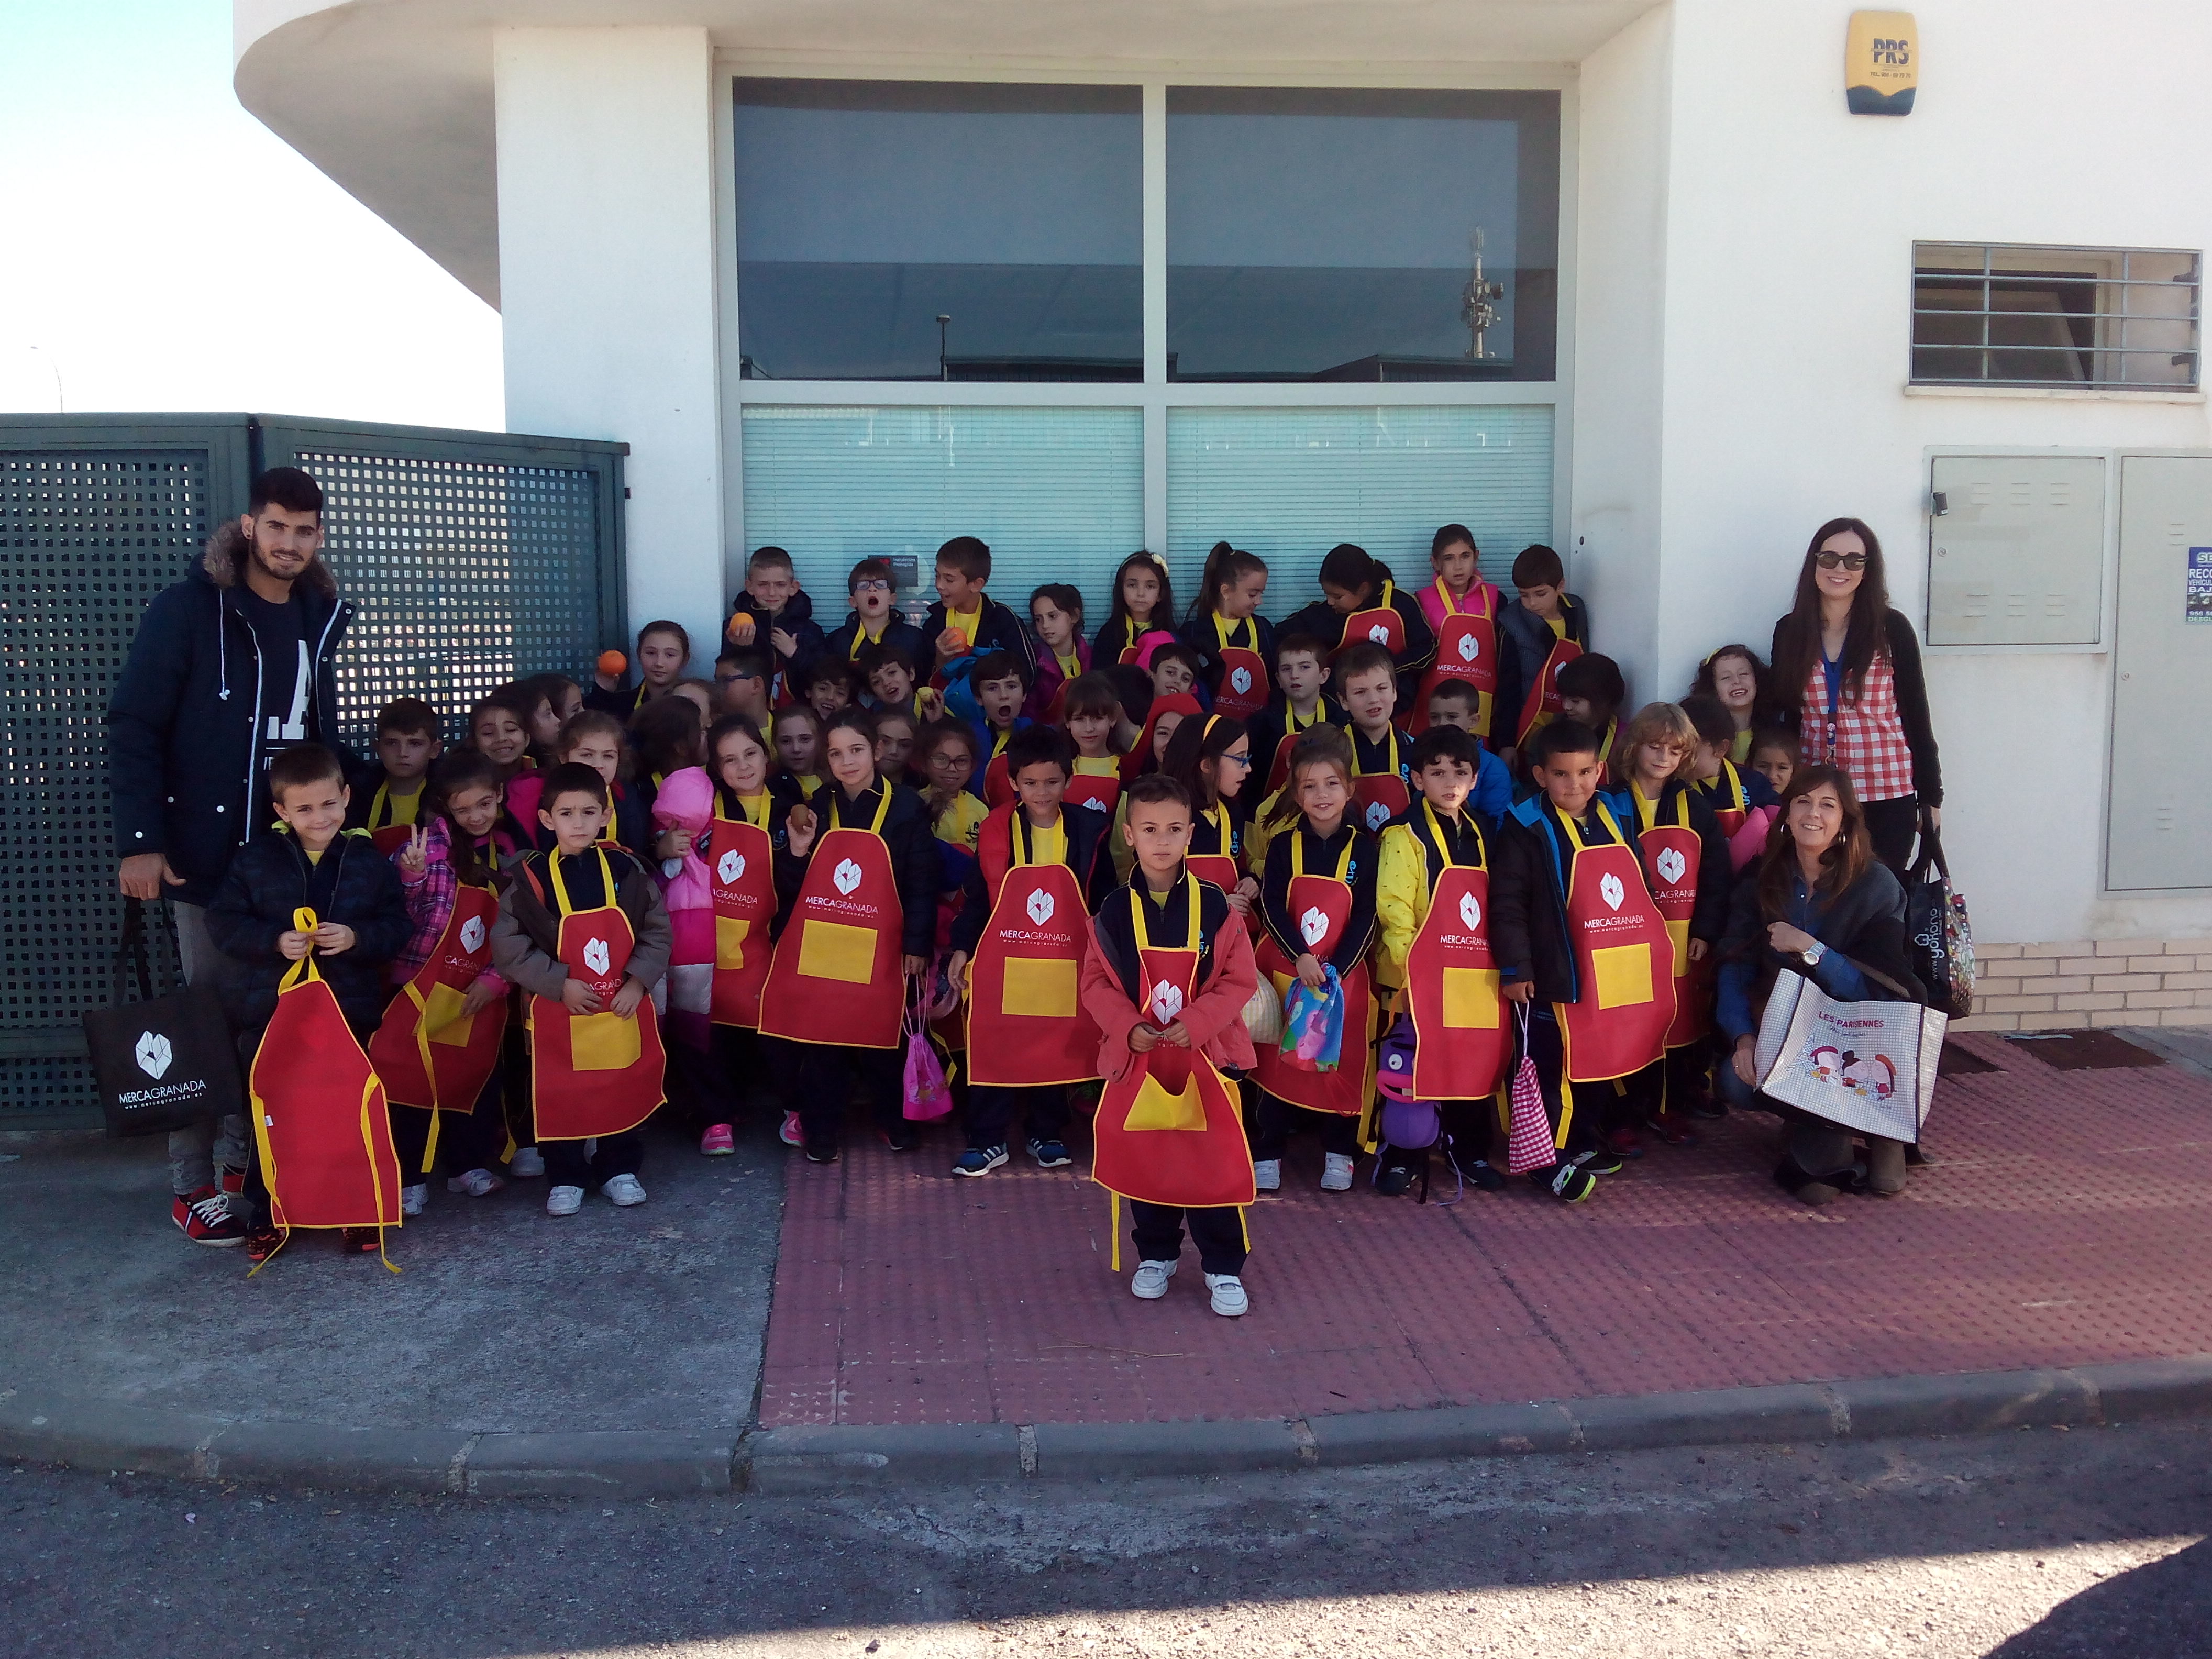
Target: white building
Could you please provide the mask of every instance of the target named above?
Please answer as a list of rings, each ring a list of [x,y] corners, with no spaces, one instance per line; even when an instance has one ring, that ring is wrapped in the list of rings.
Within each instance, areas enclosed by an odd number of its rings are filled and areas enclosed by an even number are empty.
[[[1637,701],[1679,693],[1712,646],[1767,641],[1813,526],[1838,513],[1867,518],[1885,541],[1894,599],[1923,633],[1948,788],[1946,839],[1986,951],[1997,1024],[2212,1022],[2212,778],[2199,710],[2212,681],[2212,629],[2183,623],[2191,547],[2212,567],[2212,444],[2199,368],[2202,251],[2212,244],[2212,180],[2182,160],[2212,49],[2212,10],[2170,0],[2130,0],[2090,13],[2050,0],[1928,0],[1917,14],[1917,106],[1903,118],[1848,112],[1845,7],[1798,0],[235,0],[238,94],[259,118],[503,313],[510,426],[629,441],[632,615],[707,623],[738,585],[746,549],[785,544],[834,626],[852,558],[933,547],[963,531],[994,544],[1002,598],[1050,578],[1079,580],[1095,604],[1127,550],[1165,549],[1182,582],[1223,536],[1270,559],[1274,615],[1305,599],[1323,550],[1354,539],[1418,580],[1436,525],[1472,525],[1494,580],[1528,541],[1559,546]],[[1477,228],[1498,314],[1475,345],[1462,306]]]

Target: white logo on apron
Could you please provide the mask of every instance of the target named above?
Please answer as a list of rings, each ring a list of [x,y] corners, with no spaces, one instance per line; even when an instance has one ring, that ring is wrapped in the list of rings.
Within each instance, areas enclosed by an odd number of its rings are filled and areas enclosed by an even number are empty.
[[[609,972],[611,963],[611,948],[608,940],[596,937],[588,939],[582,951],[582,958],[586,968],[595,975],[605,975]]]
[[[1370,831],[1377,831],[1387,823],[1390,816],[1389,808],[1381,801],[1370,802],[1365,811],[1364,819],[1366,826]]]
[[[1617,911],[1625,899],[1625,887],[1618,876],[1609,872],[1601,877],[1599,887],[1601,896],[1609,908]]]
[[[1459,900],[1459,914],[1463,925],[1469,930],[1478,929],[1481,918],[1481,909],[1473,892],[1463,892]]]
[[[1299,923],[1301,934],[1307,945],[1316,945],[1328,931],[1329,923],[1326,915],[1317,908],[1309,908],[1301,917]]]
[[[1252,677],[1248,670],[1240,666],[1231,671],[1229,678],[1229,684],[1233,691],[1241,696],[1249,692],[1253,685]]]
[[[158,1080],[167,1070],[173,1060],[172,1043],[164,1035],[149,1030],[143,1032],[135,1047],[134,1056],[140,1069],[151,1078]]]
[[[1033,890],[1028,899],[1026,908],[1030,918],[1036,926],[1042,927],[1049,921],[1054,913],[1055,906],[1054,899],[1050,893],[1042,889]]]
[[[459,937],[464,951],[472,955],[481,950],[486,939],[486,927],[481,917],[471,916],[464,921]]]
[[[1367,635],[1370,641],[1388,645],[1389,635],[1388,623],[1378,623],[1370,626]]]
[[[1472,633],[1461,635],[1456,650],[1463,662],[1473,663],[1479,654],[1479,641]]]
[[[716,870],[719,879],[726,885],[734,884],[742,878],[746,866],[746,861],[742,853],[732,848],[725,852],[718,861]]]
[[[840,894],[849,896],[862,879],[862,871],[854,860],[848,859],[840,862],[833,872],[833,881]]]
[[[1171,1024],[1182,1009],[1184,1003],[1183,993],[1180,988],[1170,982],[1161,982],[1156,985],[1150,1003],[1150,1007],[1157,1023],[1163,1026]]]
[[[1664,881],[1671,884],[1680,881],[1686,871],[1686,861],[1681,851],[1676,848],[1668,848],[1661,849],[1655,861],[1657,872]]]

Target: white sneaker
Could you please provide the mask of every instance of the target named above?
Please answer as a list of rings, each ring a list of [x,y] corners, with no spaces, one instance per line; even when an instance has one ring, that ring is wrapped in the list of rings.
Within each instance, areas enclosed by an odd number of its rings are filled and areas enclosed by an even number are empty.
[[[1320,1182],[1320,1189],[1329,1192],[1347,1192],[1352,1185],[1353,1158],[1348,1155],[1328,1153],[1324,1157],[1324,1168]]]
[[[532,1179],[543,1177],[545,1168],[541,1152],[535,1146],[519,1148],[507,1166],[511,1176],[520,1179]]]
[[[449,1193],[480,1198],[502,1190],[507,1182],[496,1174],[486,1169],[477,1168],[448,1179],[446,1184]]]
[[[619,1174],[603,1184],[602,1192],[615,1205],[621,1207],[632,1206],[647,1201],[647,1194],[635,1176],[630,1174]]]
[[[1254,1168],[1255,1189],[1263,1192],[1279,1191],[1281,1170],[1279,1159],[1255,1160]]]
[[[805,1139],[800,1115],[796,1110],[786,1110],[779,1132],[779,1139],[784,1145],[796,1148],[805,1146]]]
[[[422,1213],[427,1201],[428,1182],[419,1182],[412,1185],[404,1186],[401,1194],[401,1212],[404,1217],[418,1216]]]
[[[580,1211],[584,1194],[583,1188],[569,1185],[556,1185],[550,1188],[546,1201],[546,1212],[549,1216],[563,1217],[574,1215]]]
[[[1170,1281],[1178,1268],[1176,1261],[1141,1261],[1133,1276],[1131,1287],[1133,1294],[1140,1299],[1159,1299],[1166,1294]]]
[[[1238,1317],[1248,1312],[1249,1308],[1249,1297],[1237,1275],[1204,1274],[1206,1285],[1210,1292],[1212,1310],[1218,1315],[1226,1317]]]

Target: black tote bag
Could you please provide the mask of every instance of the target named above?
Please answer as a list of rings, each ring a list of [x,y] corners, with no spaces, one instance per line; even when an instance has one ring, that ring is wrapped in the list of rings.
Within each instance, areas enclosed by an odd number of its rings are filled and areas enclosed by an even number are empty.
[[[111,1006],[83,1014],[83,1024],[109,1138],[122,1138],[161,1133],[243,1110],[243,1091],[234,1048],[219,1000],[210,986],[186,987],[161,997],[151,997],[142,901],[129,897],[115,964]],[[126,971],[134,969],[139,1000],[125,1002]]]

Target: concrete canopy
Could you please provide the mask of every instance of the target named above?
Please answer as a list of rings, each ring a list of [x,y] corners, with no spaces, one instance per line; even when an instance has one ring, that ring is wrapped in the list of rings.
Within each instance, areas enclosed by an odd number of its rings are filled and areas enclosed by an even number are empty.
[[[1396,77],[1421,64],[1575,64],[1656,0],[1368,0],[1358,4],[1303,0],[234,0],[234,88],[245,108],[489,303],[500,303],[492,36],[496,29],[637,25],[700,27],[720,50],[818,58],[864,54],[867,74],[902,59],[940,74],[947,64],[1006,67],[1048,62],[1109,72],[1170,66],[1176,74],[1367,64]]]

